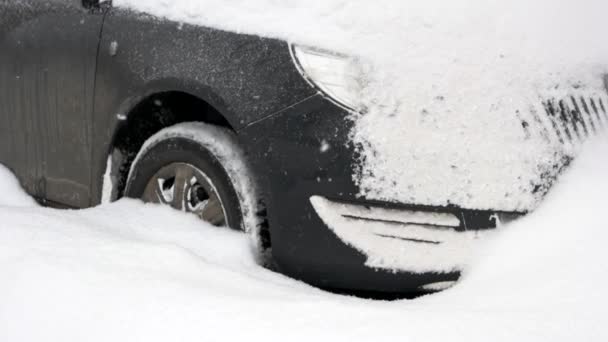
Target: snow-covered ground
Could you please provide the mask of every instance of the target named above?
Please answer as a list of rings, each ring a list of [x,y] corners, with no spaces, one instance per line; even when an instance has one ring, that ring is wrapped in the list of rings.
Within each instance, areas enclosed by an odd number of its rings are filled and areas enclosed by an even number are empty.
[[[471,266],[460,283],[447,291],[413,300],[382,302],[330,294],[266,270],[255,263],[247,236],[202,224],[193,217],[166,209],[129,200],[83,211],[63,211],[39,207],[23,194],[9,171],[0,168],[0,341],[214,341],[218,340],[269,341],[351,341],[355,340],[468,341],[604,341],[608,339],[605,323],[608,312],[608,251],[605,247],[608,236],[608,224],[605,219],[608,189],[608,141],[603,140],[591,144],[535,213],[511,225],[505,227],[480,248],[478,262]]]

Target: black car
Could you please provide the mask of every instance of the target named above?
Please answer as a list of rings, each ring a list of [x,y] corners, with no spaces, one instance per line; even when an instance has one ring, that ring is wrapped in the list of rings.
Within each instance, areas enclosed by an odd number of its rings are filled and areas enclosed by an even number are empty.
[[[341,63],[342,55],[306,47],[292,45],[284,41],[174,22],[111,6],[109,1],[79,0],[0,0],[0,162],[14,171],[25,190],[45,205],[67,208],[85,208],[127,197],[170,205],[176,209],[193,213],[213,224],[251,231],[259,248],[271,252],[272,264],[286,274],[324,288],[390,292],[439,289],[458,279],[458,268],[432,266],[454,262],[475,234],[526,213],[522,211],[493,210],[379,200],[362,196],[351,172],[359,160],[357,149],[348,141],[353,121],[346,119],[354,109],[344,99],[340,85],[320,82],[314,59],[332,63]],[[411,258],[406,264],[425,265],[418,270],[397,267],[399,263],[375,263],[379,255],[399,257],[405,249]],[[545,107],[555,123],[576,127],[577,123],[559,117],[574,114],[548,102]],[[608,124],[607,112],[598,99],[594,111],[578,112]],[[443,247],[456,240],[461,241],[448,248]],[[533,123],[521,123],[526,130]]]

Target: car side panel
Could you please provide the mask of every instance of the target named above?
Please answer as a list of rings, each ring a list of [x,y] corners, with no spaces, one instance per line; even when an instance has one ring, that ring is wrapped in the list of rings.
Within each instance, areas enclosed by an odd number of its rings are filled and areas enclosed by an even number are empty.
[[[105,20],[99,58],[95,103],[95,122],[93,152],[93,167],[97,171],[92,184],[97,200],[100,200],[103,174],[114,134],[137,103],[152,94],[168,91],[180,91],[196,96],[207,102],[223,115],[235,130],[270,115],[314,94],[315,90],[306,83],[293,64],[286,42],[174,22],[119,8],[112,8]]]
[[[79,0],[22,0],[24,1],[0,1],[0,86],[0,161],[15,172],[28,192],[38,197],[70,206],[79,207],[88,205],[90,200],[91,125],[96,56],[103,15],[85,10]]]

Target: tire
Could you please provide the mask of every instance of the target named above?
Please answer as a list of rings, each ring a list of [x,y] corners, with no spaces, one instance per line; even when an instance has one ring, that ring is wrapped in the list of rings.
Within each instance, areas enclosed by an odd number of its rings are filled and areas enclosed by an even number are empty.
[[[145,142],[133,162],[128,176],[125,194],[128,197],[141,199],[148,202],[164,203],[183,211],[189,211],[216,225],[225,225],[234,229],[252,233],[257,236],[257,228],[261,221],[257,215],[262,210],[253,178],[243,153],[237,143],[235,134],[228,129],[203,123],[191,122],[174,125],[164,129],[155,134]],[[219,203],[221,210],[217,209]]]

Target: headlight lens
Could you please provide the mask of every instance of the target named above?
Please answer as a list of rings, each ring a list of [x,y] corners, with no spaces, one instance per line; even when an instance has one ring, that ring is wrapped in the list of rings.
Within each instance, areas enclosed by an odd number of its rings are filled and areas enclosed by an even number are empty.
[[[291,49],[294,60],[300,71],[310,83],[316,87],[332,100],[338,104],[350,110],[359,111],[364,110],[361,100],[365,86],[363,69],[359,61],[355,58],[341,54],[315,48],[295,45],[291,45]]]

